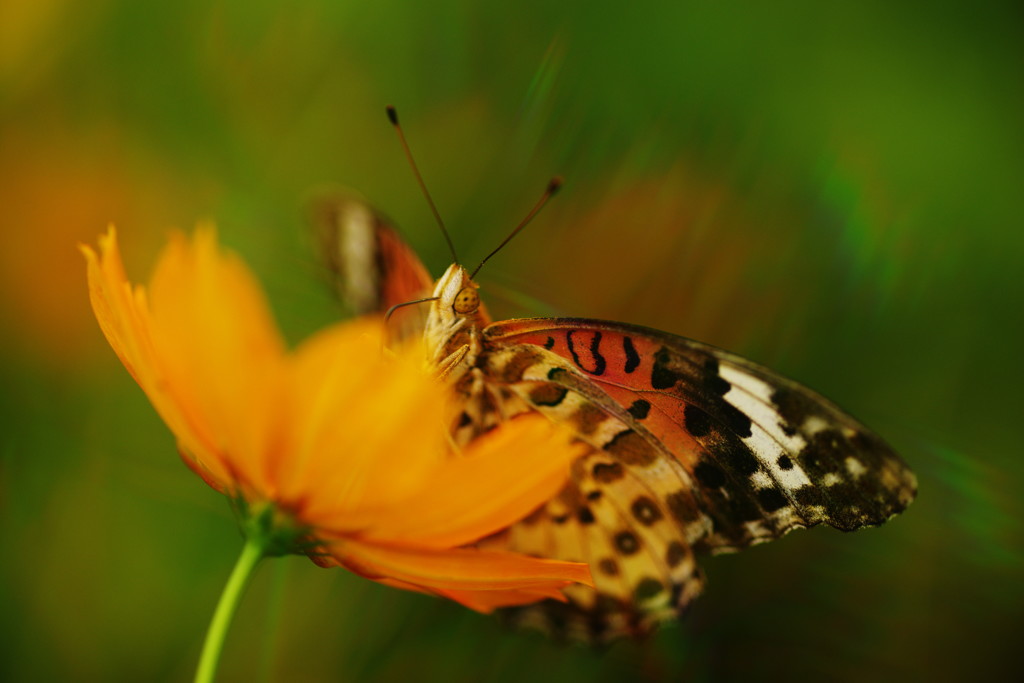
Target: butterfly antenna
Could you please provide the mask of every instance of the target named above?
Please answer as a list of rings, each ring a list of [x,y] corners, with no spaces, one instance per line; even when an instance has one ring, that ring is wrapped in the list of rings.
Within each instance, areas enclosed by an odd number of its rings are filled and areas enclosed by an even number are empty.
[[[474,279],[476,275],[487,261],[497,253],[536,216],[549,200],[562,186],[563,179],[559,176],[552,178],[540,199],[520,223],[491,253],[487,255],[473,271],[469,279]]]
[[[388,118],[396,131],[410,166],[439,226],[448,246],[454,262],[458,264],[458,259],[452,242],[437,208],[428,190],[415,162],[401,126],[399,122],[397,112],[394,106],[388,105],[386,109]]]
[[[392,306],[386,311],[384,318],[384,324],[387,325],[391,317],[396,310],[403,307],[427,302],[437,300],[441,297],[434,296],[434,297],[425,298],[399,303]]]

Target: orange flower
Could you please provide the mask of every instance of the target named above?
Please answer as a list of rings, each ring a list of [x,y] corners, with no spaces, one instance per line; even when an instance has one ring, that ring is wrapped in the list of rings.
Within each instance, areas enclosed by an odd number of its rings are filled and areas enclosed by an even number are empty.
[[[161,254],[148,288],[133,286],[126,279],[113,228],[99,240],[99,253],[84,246],[93,310],[108,341],[176,437],[184,461],[210,485],[233,498],[241,511],[286,529],[287,551],[307,550],[320,565],[340,565],[383,584],[445,596],[481,612],[547,598],[563,599],[560,589],[576,581],[592,585],[588,566],[463,547],[524,517],[559,490],[578,451],[542,417],[521,418],[479,440],[459,456],[451,455],[443,426],[450,410],[441,386],[421,369],[420,355],[382,353],[380,322],[367,320],[335,325],[317,334],[291,352],[286,349],[259,286],[238,257],[220,251],[213,228],[200,228],[191,240],[177,233]]]

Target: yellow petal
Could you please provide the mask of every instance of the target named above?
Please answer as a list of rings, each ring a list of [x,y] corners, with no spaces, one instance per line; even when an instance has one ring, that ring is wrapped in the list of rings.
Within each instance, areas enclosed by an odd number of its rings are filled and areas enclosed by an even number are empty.
[[[421,487],[445,461],[444,417],[447,410],[447,390],[421,370],[423,356],[415,351],[415,362],[389,354],[381,347],[381,321],[370,319],[327,328],[303,344],[296,353],[291,370],[288,408],[291,439],[285,447],[289,460],[274,474],[284,498],[294,498],[304,491],[303,516],[335,531],[359,528],[358,511],[368,506],[390,508]]]
[[[111,226],[99,240],[100,255],[89,246],[79,245],[87,263],[87,274],[91,304],[102,331],[116,354],[147,395],[157,412],[188,451],[182,453],[189,465],[209,482],[218,482],[220,490],[230,481],[229,472],[220,462],[198,463],[191,454],[198,441],[182,408],[169,393],[170,385],[155,351],[152,339],[152,323],[144,289],[140,287],[133,289],[126,277],[121,257],[115,228]]]
[[[569,432],[553,425],[542,415],[530,415],[513,420],[473,442],[463,457],[451,459],[429,480],[429,484],[399,505],[375,512],[371,526],[364,531],[365,537],[396,542],[411,542],[424,547],[450,547],[468,544],[520,520],[559,492],[568,480],[570,464],[585,450],[582,444],[569,444]]]
[[[573,583],[593,584],[588,565],[529,557],[513,553],[467,549],[425,549],[394,547],[346,540],[334,550],[341,564],[369,578],[394,585],[409,584],[417,589],[449,597],[479,611],[488,612],[498,607],[519,605],[549,597],[559,599],[560,589]]]
[[[116,353],[131,375],[138,381],[140,372],[136,368],[143,360],[151,357],[151,350],[148,346],[148,339],[143,338],[149,323],[143,320],[147,312],[140,310],[124,271],[116,236],[115,228],[111,226],[99,240],[100,256],[89,246],[83,245],[79,247],[86,259],[90,301],[101,329]]]
[[[219,250],[213,228],[201,226],[190,241],[176,233],[160,257],[150,284],[153,342],[168,382],[167,390],[189,418],[190,435],[177,435],[198,458],[212,457],[228,462],[236,475],[248,480],[270,454],[280,418],[278,409],[284,357],[284,345],[259,286],[248,269],[236,256]],[[194,435],[199,443],[187,442]]]
[[[283,346],[258,286],[241,261],[219,252],[212,229],[199,230],[191,244],[177,234],[160,254],[149,292],[140,287],[133,289],[126,279],[113,227],[100,240],[100,257],[89,247],[81,248],[86,258],[93,310],[110,344],[179,441],[185,460],[208,480],[222,483],[221,489],[234,481],[248,459],[266,451],[273,410],[270,404],[282,362]]]

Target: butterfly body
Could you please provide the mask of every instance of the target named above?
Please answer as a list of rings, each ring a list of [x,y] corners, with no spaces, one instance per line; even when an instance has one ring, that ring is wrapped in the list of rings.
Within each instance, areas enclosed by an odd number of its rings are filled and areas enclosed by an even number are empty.
[[[917,489],[913,473],[881,439],[820,395],[763,367],[721,349],[656,330],[621,323],[573,318],[536,318],[491,322],[467,271],[455,263],[433,284],[411,250],[393,240],[394,232],[380,219],[375,221],[384,238],[372,240],[376,253],[364,260],[378,268],[375,281],[403,285],[381,289],[381,298],[359,312],[377,311],[434,293],[428,314],[415,325],[406,320],[395,327],[399,339],[422,330],[430,360],[451,387],[462,409],[450,426],[454,444],[463,445],[517,415],[536,411],[556,422],[570,425],[587,450],[572,466],[571,479],[560,494],[525,519],[477,545],[590,564],[596,587],[574,586],[566,589],[567,603],[550,601],[510,611],[517,621],[576,639],[602,643],[623,635],[642,636],[683,610],[702,589],[697,554],[729,552],[779,537],[792,529],[825,523],[845,531],[880,524],[909,505]],[[338,219],[322,227],[338,246],[366,241],[344,237],[359,227]],[[342,279],[368,278],[366,274],[338,270]]]

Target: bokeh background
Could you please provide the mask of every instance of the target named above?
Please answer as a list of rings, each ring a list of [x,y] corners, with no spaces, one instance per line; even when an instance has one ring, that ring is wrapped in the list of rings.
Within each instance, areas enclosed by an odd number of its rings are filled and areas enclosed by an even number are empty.
[[[991,680],[1019,667],[1024,608],[1021,400],[1024,282],[1024,17],[1017,2],[890,3],[884,2],[661,3],[564,0],[558,3],[269,1],[142,3],[125,0],[5,0],[0,6],[0,561],[0,680],[189,681],[212,608],[241,544],[227,505],[180,464],[169,434],[104,342],[88,309],[82,259],[75,246],[117,223],[131,276],[143,281],[168,232],[210,218],[265,282],[280,322],[293,342],[345,313],[330,296],[302,215],[308,193],[328,182],[357,188],[396,221],[436,275],[450,260],[382,110],[396,104],[424,175],[467,263],[480,258],[522,217],[554,173],[566,176],[565,189],[539,219],[481,272],[484,296],[499,316],[569,314],[642,323],[730,348],[785,372],[834,398],[892,442],[919,473],[920,497],[904,516],[881,528],[850,534],[816,528],[737,555],[707,559],[708,590],[684,621],[643,644],[621,643],[600,654],[504,629],[496,620],[293,558],[266,563],[246,597],[223,658],[223,680],[374,681],[759,680]]]

